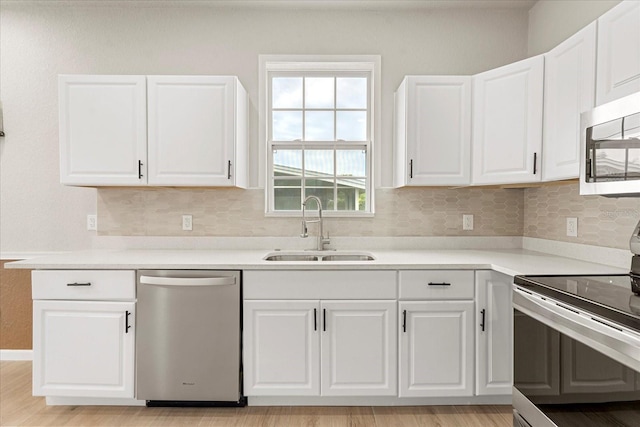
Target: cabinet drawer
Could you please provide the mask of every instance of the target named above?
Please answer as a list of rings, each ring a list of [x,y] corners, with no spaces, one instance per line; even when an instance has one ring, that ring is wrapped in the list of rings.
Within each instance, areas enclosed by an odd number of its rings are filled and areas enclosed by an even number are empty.
[[[420,299],[431,300],[474,299],[474,271],[464,271],[442,270],[416,270],[414,271],[400,271],[399,275],[400,287],[399,295],[401,299]]]
[[[46,300],[135,300],[135,270],[120,271],[106,270],[37,270],[32,272],[32,291],[33,299]]]

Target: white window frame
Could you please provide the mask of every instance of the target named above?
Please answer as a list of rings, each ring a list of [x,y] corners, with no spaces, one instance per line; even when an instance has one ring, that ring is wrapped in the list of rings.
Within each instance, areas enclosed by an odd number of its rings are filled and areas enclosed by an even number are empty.
[[[323,211],[323,215],[330,217],[372,217],[374,213],[374,184],[375,180],[374,167],[375,160],[374,156],[376,141],[379,141],[380,127],[380,66],[381,60],[379,55],[260,55],[259,60],[260,69],[259,76],[259,141],[260,165],[263,169],[260,174],[260,184],[265,190],[265,215],[274,217],[301,216],[301,210],[275,211],[273,204],[273,184],[272,175],[273,171],[272,146],[270,139],[270,103],[269,92],[270,76],[294,73],[334,72],[337,77],[342,74],[355,73],[367,74],[369,78],[369,106],[368,117],[369,121],[367,148],[366,182],[367,204],[368,209],[361,211],[337,211],[329,210]],[[359,143],[348,142],[343,145],[339,143],[323,146],[328,149],[337,147],[352,148]],[[303,143],[308,147],[323,145],[314,141],[307,141]],[[291,142],[292,149],[296,142]]]

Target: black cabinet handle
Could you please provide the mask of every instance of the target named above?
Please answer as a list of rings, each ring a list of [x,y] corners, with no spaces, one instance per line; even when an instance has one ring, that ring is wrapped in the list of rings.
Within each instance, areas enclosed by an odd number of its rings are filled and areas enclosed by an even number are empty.
[[[131,313],[128,311],[126,311],[125,322],[125,333],[129,333],[128,332],[131,327],[129,324],[129,317]]]
[[[91,282],[81,283],[76,282],[72,283],[67,283],[67,286],[74,287],[87,286],[91,286]]]
[[[481,311],[481,322],[480,327],[481,325],[481,331],[485,332],[485,317],[486,311],[487,310],[483,309]]]
[[[406,319],[407,311],[405,310],[403,310],[403,317],[402,324],[403,332],[406,332]]]
[[[142,168],[143,164],[141,160],[139,160],[138,165],[138,175],[139,179],[142,179],[143,175],[142,172]]]
[[[413,176],[413,159],[411,159],[410,162],[410,177],[412,180]]]
[[[323,331],[326,331],[326,309],[323,309]]]
[[[314,308],[314,331],[317,331],[317,310],[318,309]]]
[[[451,286],[451,283],[441,282],[440,283],[436,282],[429,282],[428,285],[431,286]]]
[[[533,166],[533,174],[535,175],[537,172],[537,152],[534,153]]]
[[[230,160],[228,162],[228,173],[227,178],[230,179],[231,179],[231,168],[232,164]]]

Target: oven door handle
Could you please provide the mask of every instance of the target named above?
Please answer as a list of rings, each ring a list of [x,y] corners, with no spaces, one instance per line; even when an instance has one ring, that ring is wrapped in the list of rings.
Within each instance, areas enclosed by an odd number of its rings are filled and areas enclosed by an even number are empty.
[[[547,299],[543,299],[527,291],[522,290],[514,284],[512,295],[514,308],[527,315],[556,330],[587,345],[636,371],[640,371],[640,335],[619,329],[613,325],[609,326],[606,322],[599,321],[587,313],[581,313],[570,308],[566,308]]]

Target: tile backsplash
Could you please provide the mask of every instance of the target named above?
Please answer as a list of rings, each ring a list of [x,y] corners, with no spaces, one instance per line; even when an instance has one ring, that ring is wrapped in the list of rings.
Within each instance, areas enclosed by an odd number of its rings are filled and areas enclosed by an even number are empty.
[[[300,218],[264,217],[264,190],[150,188],[146,189],[100,188],[98,194],[99,235],[114,236],[269,236],[279,237],[297,236],[300,231]],[[325,229],[335,236],[521,236],[523,232],[523,189],[454,189],[402,188],[402,189],[376,189],[376,212],[374,218],[325,218]],[[474,231],[462,231],[462,214],[474,214]],[[180,218],[184,214],[193,215],[193,231],[182,231]],[[315,233],[314,225],[310,223],[310,232]]]
[[[523,236],[623,249],[627,249],[629,236],[640,217],[640,198],[609,198],[598,196],[580,196],[577,183],[572,182],[535,188],[520,189],[470,188],[457,189],[427,188],[376,189],[376,212],[374,218],[325,218],[325,228],[333,236],[355,237],[452,236]],[[264,217],[264,190],[217,189],[134,188],[99,188],[98,193],[99,236],[163,236],[296,237],[300,231],[300,218]],[[566,217],[578,217],[578,237],[566,237]],[[463,231],[462,225],[462,214],[474,214],[474,231]],[[193,231],[182,231],[180,218],[184,214],[193,215]],[[315,225],[310,224],[310,233],[315,233]]]
[[[634,197],[611,198],[600,196],[580,196],[578,182],[569,184],[548,186],[537,188],[529,188],[524,191],[524,236],[623,249],[628,249],[630,236],[635,226],[640,219],[640,198]],[[578,237],[567,237],[566,232],[566,217],[573,217],[578,218]]]

